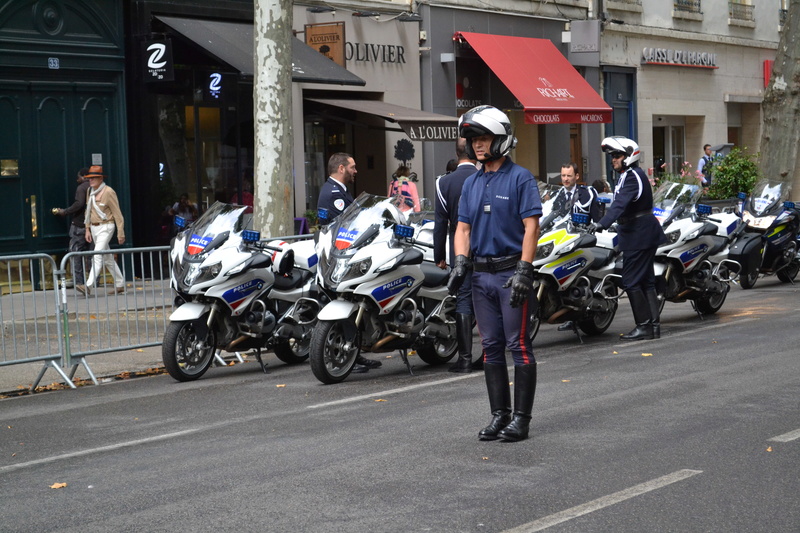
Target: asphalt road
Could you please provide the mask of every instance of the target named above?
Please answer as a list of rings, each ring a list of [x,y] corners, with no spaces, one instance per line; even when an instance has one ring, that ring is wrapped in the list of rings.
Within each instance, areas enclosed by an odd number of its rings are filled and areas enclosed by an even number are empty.
[[[770,277],[748,292],[735,287],[719,314],[699,320],[688,304],[667,304],[662,318],[662,340],[624,343],[615,338],[633,325],[626,301],[608,333],[580,344],[573,335],[544,324],[534,346],[541,367],[530,440],[518,443],[479,442],[476,434],[489,418],[482,372],[457,376],[414,359],[416,376],[408,376],[399,356],[385,359],[382,368],[329,387],[317,383],[307,364],[290,368],[271,356],[268,376],[253,363],[212,369],[198,382],[179,384],[167,375],[0,400],[0,531],[107,532],[111,531],[474,532],[531,531],[576,532],[800,532],[800,382],[798,286],[785,285]]]

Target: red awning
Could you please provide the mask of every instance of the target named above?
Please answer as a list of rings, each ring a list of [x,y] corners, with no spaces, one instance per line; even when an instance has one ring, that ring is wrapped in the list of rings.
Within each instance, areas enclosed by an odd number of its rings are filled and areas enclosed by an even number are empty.
[[[612,121],[612,110],[605,102],[549,40],[542,39],[463,32],[456,32],[454,40],[464,39],[524,107],[525,124],[574,123],[607,123]]]

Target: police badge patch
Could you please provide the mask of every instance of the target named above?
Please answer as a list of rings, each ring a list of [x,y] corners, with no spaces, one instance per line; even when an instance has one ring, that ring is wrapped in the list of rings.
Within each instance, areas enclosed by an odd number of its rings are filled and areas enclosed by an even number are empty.
[[[341,211],[344,210],[345,206],[345,201],[342,199],[336,199],[334,202],[334,206],[337,210]]]

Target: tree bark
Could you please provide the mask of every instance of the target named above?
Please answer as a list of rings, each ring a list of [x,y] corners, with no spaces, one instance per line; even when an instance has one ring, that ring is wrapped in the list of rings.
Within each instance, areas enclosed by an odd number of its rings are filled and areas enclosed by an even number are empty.
[[[267,237],[293,234],[293,190],[292,151],[293,139],[291,109],[292,33],[292,0],[254,0],[254,59],[255,63],[254,82],[254,228]]]
[[[764,119],[760,147],[760,169],[763,176],[773,181],[779,181],[789,184],[794,190],[800,190],[800,167],[798,159],[798,144],[800,140],[800,129],[797,124],[800,117],[800,70],[797,65],[800,60],[800,44],[798,40],[800,21],[800,0],[789,0],[787,18],[784,24],[769,84],[765,92],[762,108]]]

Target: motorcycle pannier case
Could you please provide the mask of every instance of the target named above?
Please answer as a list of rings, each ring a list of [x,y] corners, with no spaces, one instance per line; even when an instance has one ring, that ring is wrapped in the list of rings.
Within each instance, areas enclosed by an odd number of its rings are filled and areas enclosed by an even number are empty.
[[[755,271],[759,269],[761,260],[762,240],[762,236],[758,234],[744,233],[731,245],[728,258],[738,262],[745,271]]]

